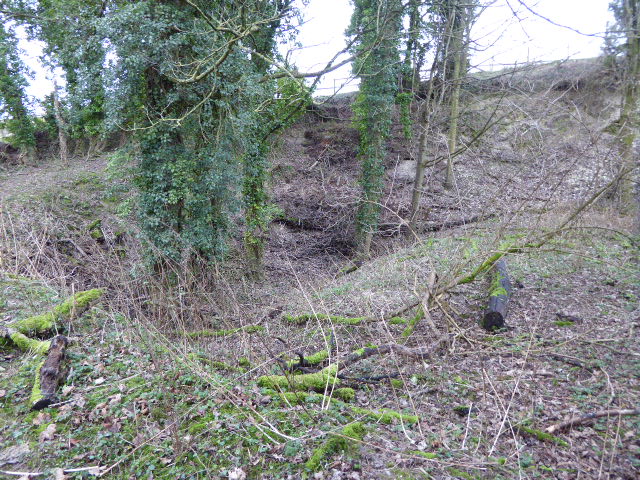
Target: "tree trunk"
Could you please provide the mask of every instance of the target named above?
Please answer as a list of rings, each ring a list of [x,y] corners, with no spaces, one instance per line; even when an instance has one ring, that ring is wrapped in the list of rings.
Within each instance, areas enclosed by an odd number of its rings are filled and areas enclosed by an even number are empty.
[[[60,158],[63,163],[68,163],[68,148],[66,130],[66,124],[63,118],[58,93],[58,86],[56,81],[54,79],[54,89],[53,93],[54,107],[54,113],[58,129],[59,147]]]
[[[463,11],[464,7],[460,7],[456,4],[454,8],[454,14],[456,17],[453,22],[452,35],[452,42],[454,63],[452,77],[453,87],[450,102],[450,114],[448,138],[448,149],[449,155],[447,161],[446,178],[445,176],[444,188],[449,189],[453,187],[454,176],[453,175],[453,154],[457,147],[459,107],[459,101],[461,85],[461,77],[464,72],[463,66],[465,62],[464,36],[466,20],[466,15]]]
[[[638,85],[640,81],[640,33],[639,20],[640,0],[624,0],[627,38],[626,49],[627,62],[624,86],[623,102],[620,120],[621,129],[619,135],[621,146],[621,169],[627,173],[622,177],[618,187],[620,202],[620,211],[624,214],[638,216],[640,209],[636,192],[638,161],[634,153],[634,143],[637,137],[638,124],[640,120],[638,116],[638,96],[639,92]],[[639,227],[637,217],[635,228]]]

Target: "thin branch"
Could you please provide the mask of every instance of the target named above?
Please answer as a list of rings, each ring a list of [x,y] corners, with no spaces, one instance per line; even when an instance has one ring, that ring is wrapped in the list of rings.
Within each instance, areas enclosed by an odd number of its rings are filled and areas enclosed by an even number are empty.
[[[567,421],[552,425],[545,429],[546,432],[552,434],[559,431],[572,428],[574,426],[593,422],[599,418],[615,416],[619,416],[640,415],[640,408],[634,409],[615,409],[596,412],[577,417],[574,417]]]

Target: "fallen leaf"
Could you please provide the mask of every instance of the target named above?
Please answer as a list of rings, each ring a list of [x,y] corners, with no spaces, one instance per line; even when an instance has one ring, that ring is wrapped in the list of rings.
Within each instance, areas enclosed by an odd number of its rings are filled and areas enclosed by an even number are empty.
[[[48,423],[52,422],[51,421],[51,416],[49,413],[45,412],[40,412],[32,421],[33,425],[40,425]]]
[[[100,385],[104,384],[106,380],[105,379],[104,377],[100,377],[94,380],[94,382],[95,385]]]
[[[53,424],[48,425],[45,430],[40,433],[39,440],[40,443],[47,441],[53,440],[57,428],[55,423],[51,423]]]
[[[75,388],[74,386],[66,385],[62,387],[61,391],[64,396],[66,396],[74,390]]]
[[[55,468],[53,471],[54,476],[54,480],[66,480],[67,478],[62,468]]]
[[[228,476],[229,480],[245,480],[246,478],[246,474],[242,468],[238,467],[236,469],[230,470]]]
[[[4,398],[6,395],[7,391],[3,389],[1,390],[0,391],[0,398]]]

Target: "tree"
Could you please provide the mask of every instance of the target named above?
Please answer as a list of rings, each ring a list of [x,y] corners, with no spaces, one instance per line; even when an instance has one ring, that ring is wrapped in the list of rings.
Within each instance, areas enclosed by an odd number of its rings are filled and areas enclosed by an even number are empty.
[[[25,155],[31,160],[35,159],[36,142],[35,137],[35,128],[27,106],[27,101],[25,90],[27,83],[25,76],[26,68],[19,55],[17,40],[12,30],[7,24],[6,19],[2,18],[2,25],[0,25],[0,117],[6,117],[4,124],[12,136],[11,141]]]
[[[7,2],[12,7],[13,17],[24,25],[32,38],[41,41],[44,46],[45,62],[52,68],[61,67],[64,72],[67,108],[65,121],[69,124],[69,134],[76,139],[89,139],[89,151],[93,148],[98,137],[104,133],[104,102],[105,92],[103,82],[106,37],[100,33],[100,26],[109,9],[116,9],[116,2],[100,0],[40,0],[34,1],[12,0]]]
[[[399,59],[398,46],[400,37],[402,6],[400,0],[354,0],[354,10],[348,34],[357,38],[352,49],[357,56],[353,68],[354,72],[360,79],[360,90],[355,106],[355,120],[360,132],[359,158],[362,164],[360,183],[362,192],[356,220],[356,239],[359,256],[364,257],[369,255],[373,235],[377,229],[380,213],[380,200],[384,185],[383,178],[384,174],[385,144],[390,131],[392,110],[396,93],[398,89]]]
[[[451,84],[450,109],[448,140],[448,151],[447,166],[444,187],[448,189],[453,188],[453,173],[454,153],[457,148],[460,92],[461,88],[462,78],[466,73],[467,50],[470,31],[470,23],[475,5],[471,2],[463,4],[463,0],[449,0],[448,4],[449,14],[449,37],[447,52],[447,66],[452,65],[450,80]]]
[[[438,105],[449,102],[448,148],[447,171],[444,184],[446,188],[450,188],[453,182],[453,159],[457,150],[457,144],[460,94],[463,76],[466,74],[468,50],[471,26],[477,17],[475,1],[463,2],[459,0],[448,0],[441,2],[425,2],[431,20],[423,23],[423,38],[430,40],[433,51],[433,63],[430,70],[427,92],[420,108],[420,135],[418,143],[417,162],[409,214],[410,231],[415,230],[420,199],[423,193],[425,171],[430,160],[428,155],[430,115]]]
[[[107,105],[111,123],[124,126],[135,132],[135,145],[130,151],[136,165],[135,183],[139,191],[138,213],[145,237],[155,260],[162,258],[176,262],[190,261],[198,257],[210,259],[223,253],[231,226],[230,215],[240,207],[240,199],[244,197],[247,224],[245,241],[255,249],[248,252],[259,261],[267,200],[265,189],[268,132],[263,122],[266,104],[274,98],[275,84],[265,77],[270,62],[269,57],[283,19],[290,15],[289,2],[253,0],[241,3],[223,0],[212,2],[189,0],[178,2],[168,1],[124,2],[108,16],[103,28],[117,58],[110,73],[114,87]]]
[[[639,207],[636,192],[638,160],[634,152],[634,144],[637,138],[640,121],[638,109],[638,101],[640,78],[640,0],[616,0],[610,4],[618,24],[614,31],[618,32],[624,41],[621,50],[624,56],[624,64],[622,88],[622,102],[620,118],[618,122],[619,128],[618,137],[620,142],[621,164],[620,168],[627,172],[622,178],[618,185],[621,209],[623,213],[635,215],[639,215]]]

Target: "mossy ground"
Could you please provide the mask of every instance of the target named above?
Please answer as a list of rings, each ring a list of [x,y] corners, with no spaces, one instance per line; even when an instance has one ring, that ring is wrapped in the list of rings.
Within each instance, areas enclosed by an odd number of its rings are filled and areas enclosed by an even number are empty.
[[[28,411],[35,370],[43,357],[30,353],[6,350],[10,362],[4,366],[0,390],[0,453],[12,446],[27,445],[31,451],[11,468],[38,471],[99,464],[104,469],[118,465],[107,473],[107,478],[209,478],[241,466],[251,479],[262,475],[271,478],[304,475],[310,470],[304,464],[317,448],[323,448],[325,437],[303,441],[310,429],[320,425],[325,431],[341,431],[348,422],[365,420],[375,432],[379,420],[373,412],[356,409],[342,402],[354,400],[352,389],[334,389],[335,397],[301,393],[294,398],[265,389],[252,394],[254,398],[247,403],[245,392],[240,393],[233,387],[239,383],[223,373],[239,373],[243,369],[219,362],[221,374],[211,370],[207,357],[196,352],[183,359],[174,357],[163,344],[134,339],[123,316],[113,317],[97,307],[74,324],[74,341],[69,347],[65,366],[67,375],[59,394],[62,406],[37,412]],[[18,318],[51,308],[63,297],[33,281],[3,276],[0,283],[4,308]],[[313,470],[320,469],[347,448],[332,447],[320,458],[315,454]],[[53,438],[40,442],[40,436],[51,423],[57,426]],[[283,456],[261,454],[281,451],[281,446],[286,446]],[[101,342],[93,341],[96,330],[101,332]],[[256,402],[260,395],[270,400],[263,404]],[[301,403],[307,406],[307,411],[296,411]],[[81,472],[68,478],[84,478]],[[113,331],[113,321],[122,323]],[[293,444],[286,438],[299,438]]]

